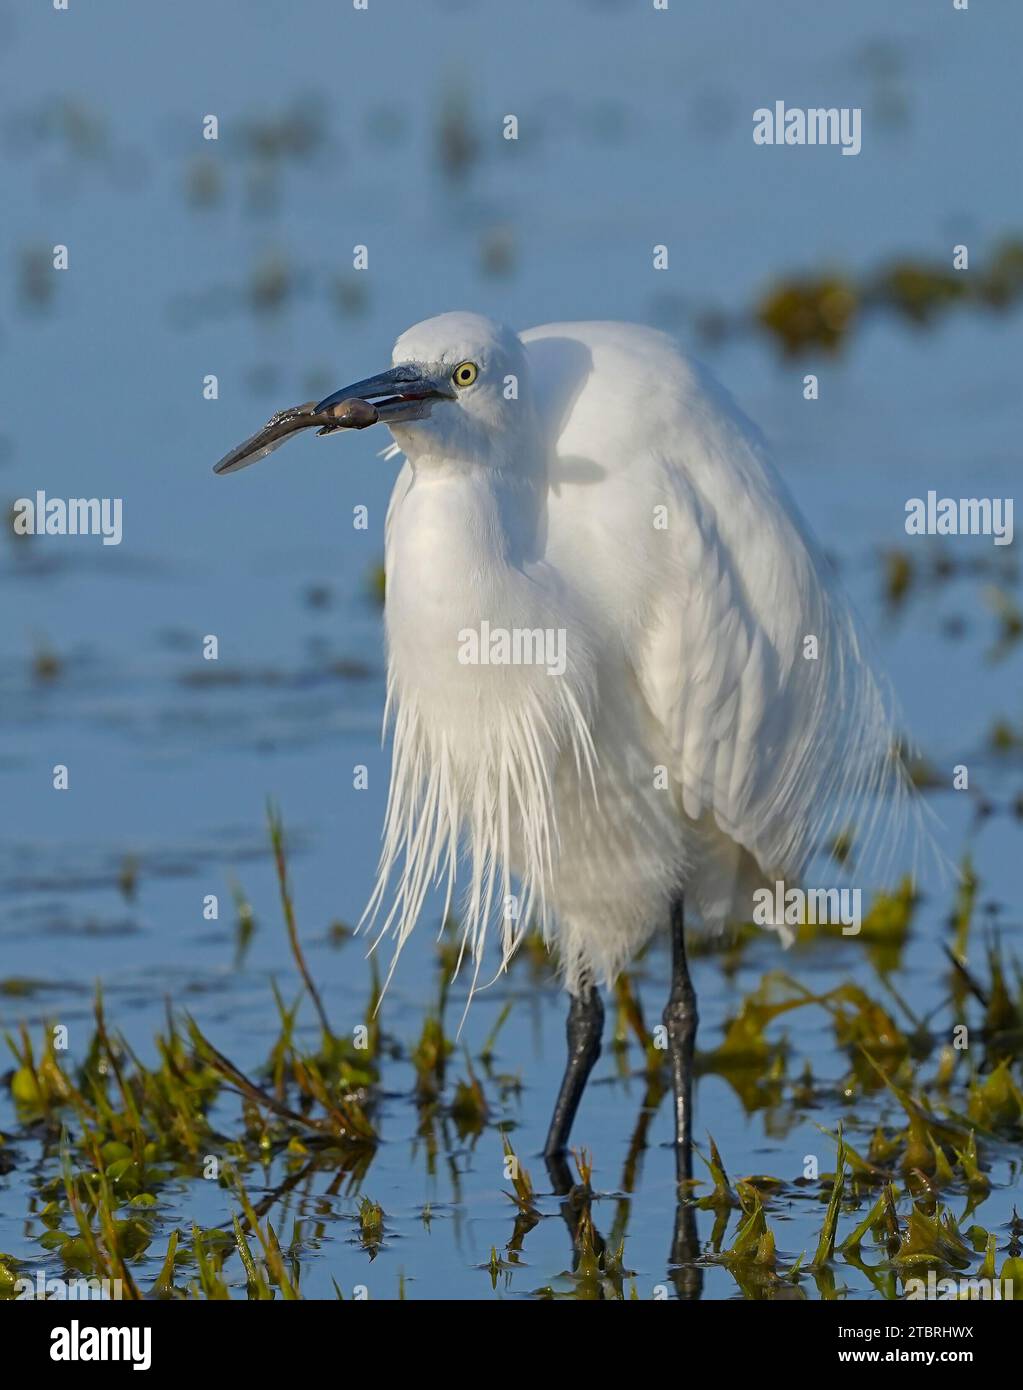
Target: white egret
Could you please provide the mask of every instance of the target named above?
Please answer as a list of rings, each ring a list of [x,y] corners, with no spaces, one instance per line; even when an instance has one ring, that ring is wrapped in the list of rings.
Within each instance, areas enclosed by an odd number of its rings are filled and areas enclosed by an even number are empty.
[[[217,466],[227,472],[264,454],[294,427],[388,424],[394,440],[385,456],[404,456],[386,525],[387,714],[394,726],[392,774],[378,877],[366,914],[396,939],[395,957],[416,923],[431,885],[443,884],[448,905],[464,873],[463,940],[477,985],[489,925],[500,926],[503,967],[532,921],[556,948],[567,993],[569,1058],[545,1148],[560,1155],[601,1042],[600,993],[655,931],[672,934],[672,983],[664,1019],[672,1066],[678,1177],[690,1177],[691,1075],[697,1009],[686,961],[682,904],[706,929],[752,919],[753,892],[766,881],[797,881],[832,828],[888,829],[896,809],[910,804],[888,699],[866,656],[849,607],[751,425],[720,386],[659,331],[611,322],[552,324],[518,334],[475,313],[447,313],[412,327],[395,344],[392,368],[281,417]]]

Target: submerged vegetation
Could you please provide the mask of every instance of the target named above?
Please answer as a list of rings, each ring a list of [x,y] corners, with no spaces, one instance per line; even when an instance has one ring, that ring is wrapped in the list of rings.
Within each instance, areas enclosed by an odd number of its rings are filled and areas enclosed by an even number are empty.
[[[875,272],[861,276],[822,273],[782,278],[765,292],[752,311],[751,321],[787,356],[818,350],[833,352],[841,348],[861,320],[876,313],[887,313],[912,326],[919,328],[932,326],[953,308],[1005,313],[1016,306],[1023,295],[1023,241],[1011,237],[994,250],[986,265],[964,274],[965,266],[954,264],[951,254],[946,264],[908,257],[882,265]],[[712,318],[703,327],[713,337],[732,327],[746,327],[746,319],[732,324]]]
[[[386,1201],[374,1189],[374,1161],[383,1138],[381,1064],[403,1062],[411,1078],[402,1102],[415,1110],[416,1148],[431,1168],[460,1148],[491,1150],[504,1176],[508,1237],[480,1270],[493,1289],[547,1298],[624,1298],[698,1295],[708,1270],[724,1270],[744,1298],[843,1297],[854,1283],[885,1299],[906,1296],[907,1280],[921,1274],[1005,1280],[1023,1298],[1023,1218],[984,1221],[992,1193],[1018,1180],[1023,1129],[1023,974],[995,934],[975,943],[976,880],[967,865],[948,923],[946,997],[925,1019],[912,1010],[891,981],[912,928],[915,902],[906,885],[876,902],[864,923],[862,947],[873,963],[877,989],[846,983],[816,993],[785,972],[769,972],[726,1021],[720,1043],[703,1036],[697,1071],[731,1087],[747,1112],[766,1111],[774,1133],[819,1114],[820,1153],[805,1155],[795,1173],[733,1175],[713,1137],[696,1145],[705,1175],[681,1192],[663,1280],[629,1268],[629,1213],[650,1122],[670,1084],[656,1030],[646,1023],[638,970],[617,983],[612,1056],[618,1077],[642,1085],[640,1114],[619,1185],[607,1193],[593,1185],[594,1157],[580,1150],[566,1179],[551,1186],[514,1147],[520,1078],[500,1070],[500,1035],[513,1002],[508,1000],[475,1058],[448,1035],[447,1007],[455,950],[446,943],[439,952],[437,996],[414,1037],[395,1037],[385,1025],[375,963],[361,1021],[343,1033],[331,1023],[304,958],[291,893],[283,827],[271,811],[270,836],[285,926],[302,989],[291,1001],[273,989],[276,1031],[262,1067],[247,1075],[185,1011],[170,1006],[148,1065],[113,1026],[97,992],[89,1046],[72,1061],[55,1025],[6,1035],[14,1065],[5,1077],[17,1124],[0,1138],[0,1174],[26,1169],[31,1197],[25,1220],[34,1259],[0,1253],[0,1296],[13,1297],[37,1274],[119,1281],[123,1298],[302,1298],[306,1263],[323,1259],[336,1198],[346,1199],[350,1238],[370,1265],[397,1235]],[[796,1010],[819,1010],[848,1064],[839,1082],[818,1080],[809,1059],[798,1065],[779,1022]],[[529,1268],[530,1243],[541,1223],[560,1218],[568,1226],[571,1265],[546,1277]],[[531,939],[512,968],[535,981],[548,970],[542,944]],[[792,1213],[816,1210],[813,1241],[791,1248]],[[723,968],[746,947],[743,936],[718,948]],[[803,926],[797,950],[815,950],[818,928]],[[408,1297],[404,1273],[397,1288],[374,1288],[375,1297]],[[214,1225],[181,1218],[189,1210],[218,1212]],[[435,1213],[425,1206],[417,1219],[428,1233]],[[304,1003],[316,1028],[298,1024]],[[336,1296],[353,1296],[334,1278]]]

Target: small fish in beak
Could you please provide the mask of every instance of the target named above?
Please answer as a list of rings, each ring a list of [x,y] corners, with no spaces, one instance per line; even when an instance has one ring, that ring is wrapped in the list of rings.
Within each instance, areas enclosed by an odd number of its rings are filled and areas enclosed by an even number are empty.
[[[376,423],[379,417],[376,408],[368,402],[357,397],[350,397],[331,404],[318,406],[314,400],[276,413],[260,431],[232,450],[214,465],[213,471],[218,474],[234,472],[266,457],[297,432],[316,426],[320,435],[332,433],[341,429],[364,429]]]

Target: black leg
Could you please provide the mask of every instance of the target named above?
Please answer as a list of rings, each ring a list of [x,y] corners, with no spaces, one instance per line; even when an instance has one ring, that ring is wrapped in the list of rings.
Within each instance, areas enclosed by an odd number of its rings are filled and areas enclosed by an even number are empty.
[[[695,1207],[690,1199],[677,1204],[670,1260],[670,1276],[680,1300],[691,1301],[697,1300],[702,1296],[703,1284],[703,1272],[696,1262],[701,1254],[697,1229]]]
[[[578,995],[572,996],[567,1023],[568,1060],[544,1149],[545,1156],[552,1157],[564,1154],[573,1121],[589,1075],[600,1053],[604,1018],[604,1011],[598,990],[588,982],[583,982]]]
[[[677,1181],[682,1183],[692,1179],[692,1076],[695,1038],[698,1019],[695,993],[689,976],[686,958],[684,934],[684,904],[680,895],[672,909],[671,921],[672,955],[672,988],[663,1018],[667,1031],[674,1095],[676,1163]]]

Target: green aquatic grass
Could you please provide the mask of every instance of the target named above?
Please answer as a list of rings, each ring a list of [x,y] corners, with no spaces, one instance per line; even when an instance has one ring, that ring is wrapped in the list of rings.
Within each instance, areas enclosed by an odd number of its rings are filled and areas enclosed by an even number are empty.
[[[445,1024],[456,944],[438,951],[436,995],[405,1042],[384,1031],[376,963],[371,961],[360,1043],[332,1027],[304,957],[280,816],[271,810],[269,831],[283,921],[301,989],[290,1001],[272,984],[271,1035],[264,1065],[247,1073],[183,1010],[169,1008],[148,1065],[109,1021],[102,992],[96,991],[89,1044],[77,1062],[57,1047],[52,1026],[4,1035],[15,1064],[6,1079],[18,1122],[14,1134],[0,1136],[0,1173],[18,1166],[20,1149],[34,1144],[31,1218],[40,1254],[66,1271],[119,1282],[125,1297],[295,1299],[302,1296],[302,1235],[280,1238],[291,1194],[319,1177],[354,1206],[354,1242],[370,1263],[390,1244],[384,1207],[365,1190],[380,1140],[376,1120],[383,1058],[407,1063],[417,1141],[429,1172],[459,1145],[484,1153],[492,1137],[513,1219],[506,1243],[480,1268],[496,1291],[526,1270],[533,1233],[544,1221],[563,1221],[571,1235],[572,1265],[531,1288],[535,1298],[618,1299],[638,1297],[628,1258],[629,1209],[651,1117],[668,1090],[666,1058],[644,1016],[642,959],[615,987],[614,1068],[624,1083],[639,1079],[644,1102],[617,1192],[596,1190],[592,1154],[579,1150],[571,1190],[552,1196],[519,1159],[509,1118],[522,1078],[497,1067],[497,1041],[512,1004],[505,1002],[477,1055],[455,1046]],[[844,1268],[885,1298],[898,1298],[915,1270],[1009,1279],[1023,1297],[1023,1222],[990,1229],[981,1217],[994,1188],[991,1170],[1023,1140],[1023,1088],[1020,1083],[1023,977],[996,934],[975,942],[975,888],[959,887],[950,920],[949,1007],[969,1033],[970,1048],[952,1047],[947,1029],[912,1014],[888,979],[889,964],[871,953],[900,945],[911,930],[916,904],[905,882],[872,905],[862,948],[875,970],[877,991],[849,981],[816,993],[782,971],[768,972],[726,1019],[720,1042],[702,1038],[697,1070],[724,1079],[750,1112],[836,1115],[837,1127],[817,1122],[835,1156],[834,1170],[815,1177],[758,1173],[732,1177],[713,1137],[696,1147],[706,1173],[689,1183],[683,1204],[714,1216],[701,1249],[680,1248],[670,1276],[682,1295],[702,1269],[722,1268],[746,1298],[842,1297]],[[813,1010],[849,1063],[839,1094],[822,1089],[807,1058],[794,1067],[785,1021],[802,1010]],[[214,1228],[182,1223],[169,1197],[204,1179],[215,1183],[223,1218]],[[815,1240],[790,1251],[777,1215],[819,1203]],[[0,1254],[0,1297],[11,1297],[24,1262]],[[532,948],[513,969],[534,974],[542,963]],[[722,970],[746,945],[732,941],[721,948]],[[401,1272],[397,1297],[416,1291]],[[311,1044],[301,1018],[311,1014],[316,1024]],[[436,1217],[429,1204],[421,1212],[424,1232]],[[800,949],[813,949],[817,934],[810,929]],[[458,1173],[448,1160],[457,1199]]]

